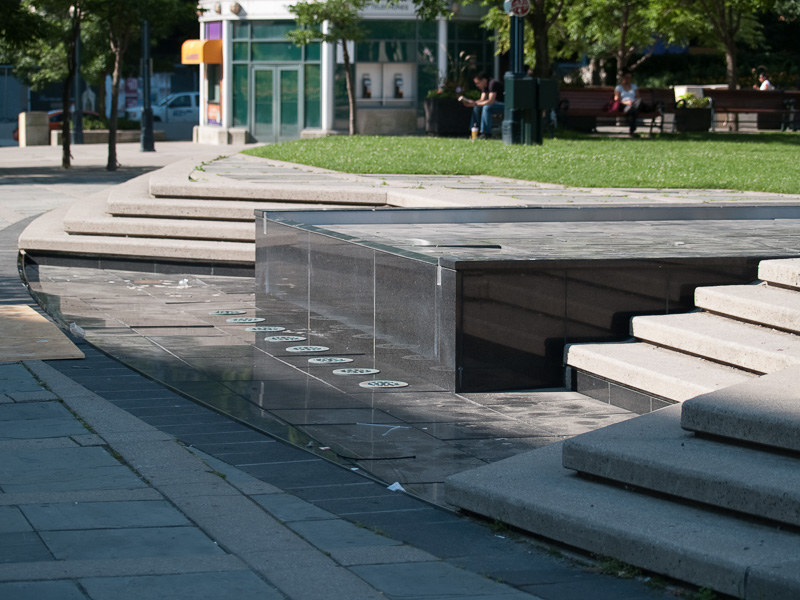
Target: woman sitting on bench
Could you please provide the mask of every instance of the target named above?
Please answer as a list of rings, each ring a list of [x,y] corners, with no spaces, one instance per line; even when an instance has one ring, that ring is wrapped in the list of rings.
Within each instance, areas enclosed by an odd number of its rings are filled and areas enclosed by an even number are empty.
[[[625,113],[629,126],[629,134],[634,138],[637,124],[638,115],[640,111],[647,112],[649,109],[642,102],[639,93],[638,86],[632,82],[632,74],[628,71],[624,71],[621,77],[620,84],[615,87],[614,94],[614,103]]]

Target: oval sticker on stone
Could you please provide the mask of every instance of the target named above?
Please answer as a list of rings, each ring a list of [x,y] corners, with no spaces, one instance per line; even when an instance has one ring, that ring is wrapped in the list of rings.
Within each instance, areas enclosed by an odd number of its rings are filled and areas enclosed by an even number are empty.
[[[252,326],[254,327],[249,327],[244,330],[250,332],[278,332],[286,330],[284,327],[274,326]]]
[[[330,347],[320,346],[293,346],[285,348],[287,352],[299,353],[308,352],[321,352],[328,351]]]
[[[227,319],[226,318],[226,322],[233,323],[254,323],[263,322],[266,318],[256,317],[235,317]]]
[[[344,368],[342,369],[337,369],[333,370],[333,374],[338,375],[367,375],[376,374],[381,371],[377,369],[363,368]]]
[[[379,389],[397,388],[406,387],[410,384],[401,381],[387,380],[373,380],[359,383],[359,386],[364,388]]]
[[[207,314],[212,315],[220,315],[218,316],[227,315],[237,315],[246,314],[247,311],[243,310],[217,310],[215,311],[211,311]]]
[[[300,336],[284,335],[280,336],[270,336],[264,337],[265,341],[272,342],[288,342],[305,341],[307,338]]]
[[[317,357],[308,359],[309,364],[341,364],[353,362],[353,359],[340,357]]]

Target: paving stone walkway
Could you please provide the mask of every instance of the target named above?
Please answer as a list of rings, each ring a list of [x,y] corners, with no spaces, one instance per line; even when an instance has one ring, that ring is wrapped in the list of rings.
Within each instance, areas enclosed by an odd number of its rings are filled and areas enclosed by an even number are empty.
[[[87,358],[61,361],[13,361],[0,364],[0,579],[0,598],[123,600],[128,598],[349,599],[371,598],[509,600],[518,598],[624,600],[674,597],[680,590],[648,586],[642,578],[626,579],[600,574],[562,549],[553,549],[510,531],[490,527],[397,491],[225,417],[130,369],[79,338],[72,338]],[[0,302],[34,305],[17,278],[14,256],[16,238],[25,222],[26,187],[49,184],[24,181],[10,183],[4,172],[6,153],[22,149],[0,149],[0,193],[13,186],[14,197],[3,194],[0,204],[11,218],[0,232]],[[28,153],[31,173],[52,171],[58,153]],[[93,186],[109,185],[102,170],[95,180],[87,173],[84,183]],[[56,197],[43,192],[41,211],[60,201]],[[69,173],[60,184],[69,190]]]

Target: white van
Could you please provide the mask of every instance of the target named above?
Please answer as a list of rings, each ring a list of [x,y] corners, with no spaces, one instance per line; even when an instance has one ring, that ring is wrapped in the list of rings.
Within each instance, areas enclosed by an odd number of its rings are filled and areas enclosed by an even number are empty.
[[[186,122],[199,123],[199,92],[184,92],[171,94],[152,107],[154,122],[168,122],[173,123]],[[137,121],[141,119],[142,106],[137,106],[126,109],[126,114],[127,118]]]

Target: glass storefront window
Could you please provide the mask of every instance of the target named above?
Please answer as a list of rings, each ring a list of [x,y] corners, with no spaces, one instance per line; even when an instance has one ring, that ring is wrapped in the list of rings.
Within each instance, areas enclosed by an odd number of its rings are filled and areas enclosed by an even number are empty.
[[[233,61],[247,61],[249,54],[249,42],[234,42],[233,45]]]
[[[302,59],[302,48],[291,43],[287,42],[251,42],[251,61],[290,61],[297,62]]]
[[[233,65],[233,101],[232,105],[233,113],[233,125],[236,127],[248,127],[248,79],[249,65]]]
[[[237,21],[233,23],[233,39],[248,39],[250,35],[250,21]]]
[[[252,39],[277,39],[284,40],[287,32],[291,31],[297,27],[293,21],[252,21]]]
[[[221,85],[221,76],[222,66],[218,64],[206,64],[206,76],[208,84],[208,102],[219,103],[221,99],[221,95],[220,91]]]
[[[305,121],[304,126],[307,128],[317,128],[321,127],[321,69],[319,65],[306,65],[304,75],[304,111]]]

